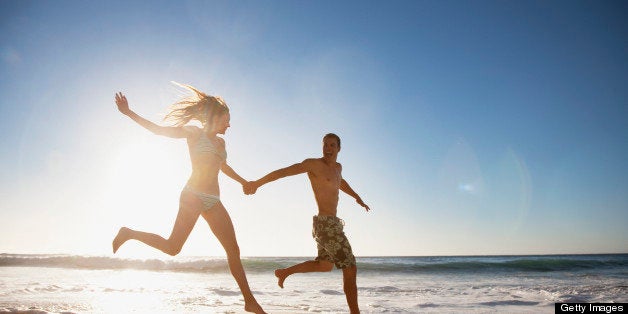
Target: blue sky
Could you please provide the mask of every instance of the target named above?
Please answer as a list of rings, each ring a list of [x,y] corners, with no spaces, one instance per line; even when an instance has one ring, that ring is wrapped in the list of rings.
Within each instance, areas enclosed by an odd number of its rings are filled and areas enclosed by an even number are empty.
[[[168,235],[177,211],[178,195],[190,172],[185,142],[153,136],[118,113],[113,102],[114,92],[123,91],[138,114],[157,122],[180,94],[171,81],[186,83],[225,98],[232,111],[232,127],[226,135],[230,165],[246,178],[255,179],[270,171],[321,154],[321,137],[328,132],[338,133],[344,142],[339,156],[345,178],[374,210],[366,214],[347,196],[341,197],[339,215],[348,222],[346,231],[357,255],[441,255],[586,253],[628,252],[628,71],[628,4],[620,1],[468,1],[324,2],[286,1],[78,2],[0,1],[0,132],[0,199],[0,253],[40,253],[109,254],[110,241],[121,225]],[[291,177],[264,187],[254,196],[244,196],[236,183],[222,176],[222,198],[233,219],[243,255],[315,255],[310,232],[315,205],[306,176]],[[222,249],[201,220],[181,253],[185,255],[223,255]],[[163,256],[140,245],[130,244],[120,251],[120,256]]]

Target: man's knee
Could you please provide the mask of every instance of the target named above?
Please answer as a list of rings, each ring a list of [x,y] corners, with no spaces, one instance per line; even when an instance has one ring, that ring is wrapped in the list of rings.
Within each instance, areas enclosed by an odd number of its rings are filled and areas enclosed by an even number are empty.
[[[319,260],[318,263],[319,270],[322,271],[328,272],[333,270],[334,264],[328,261],[323,260]]]

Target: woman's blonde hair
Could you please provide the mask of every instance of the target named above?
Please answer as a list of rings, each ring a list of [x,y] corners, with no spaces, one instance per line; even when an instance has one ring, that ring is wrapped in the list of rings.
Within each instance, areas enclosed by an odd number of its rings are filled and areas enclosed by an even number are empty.
[[[172,105],[169,112],[165,115],[164,120],[170,123],[174,126],[184,126],[192,120],[196,120],[202,123],[203,127],[207,127],[213,120],[212,118],[216,115],[222,115],[229,112],[229,109],[225,102],[221,97],[208,95],[189,85],[181,84],[173,81],[172,83],[192,92],[192,95],[183,98]]]

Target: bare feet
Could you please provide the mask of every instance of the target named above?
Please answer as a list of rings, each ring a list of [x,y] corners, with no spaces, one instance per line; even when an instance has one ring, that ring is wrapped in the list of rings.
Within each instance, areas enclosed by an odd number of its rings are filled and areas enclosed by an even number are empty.
[[[259,314],[266,314],[266,313],[259,304],[255,301],[251,301],[249,302],[245,302],[245,308],[244,306],[245,311],[254,313]]]
[[[283,284],[285,280],[288,275],[286,274],[285,273],[284,269],[279,269],[275,270],[275,275],[278,279],[278,284],[283,290]]]
[[[115,254],[121,245],[127,241],[128,240],[128,236],[130,229],[126,228],[127,227],[121,227],[117,235],[114,239],[112,243],[113,253]]]

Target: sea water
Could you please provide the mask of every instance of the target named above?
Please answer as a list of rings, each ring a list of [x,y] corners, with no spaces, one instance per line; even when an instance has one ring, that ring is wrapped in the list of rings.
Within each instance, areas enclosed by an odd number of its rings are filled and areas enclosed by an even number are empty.
[[[358,257],[358,299],[363,313],[474,313],[497,312],[520,313],[553,313],[555,302],[628,302],[628,254],[607,255],[482,256],[470,257]],[[225,258],[177,258],[144,260],[89,256],[0,254],[0,312],[21,313],[243,313],[244,301],[230,273]],[[347,313],[348,309],[342,287],[342,272],[338,270],[326,273],[296,274],[287,278],[283,289],[279,288],[272,270],[289,266],[308,259],[302,257],[242,258],[251,288],[259,303],[270,313]]]

